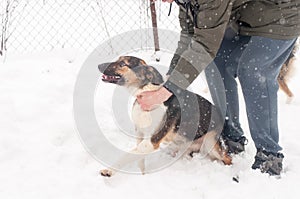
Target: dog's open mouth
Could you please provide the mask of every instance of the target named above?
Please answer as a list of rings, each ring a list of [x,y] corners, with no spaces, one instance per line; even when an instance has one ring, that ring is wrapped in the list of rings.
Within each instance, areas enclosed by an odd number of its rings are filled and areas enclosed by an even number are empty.
[[[112,75],[108,75],[102,74],[102,81],[107,82],[114,83],[119,81],[121,77],[122,76],[117,75],[113,75],[112,77]]]

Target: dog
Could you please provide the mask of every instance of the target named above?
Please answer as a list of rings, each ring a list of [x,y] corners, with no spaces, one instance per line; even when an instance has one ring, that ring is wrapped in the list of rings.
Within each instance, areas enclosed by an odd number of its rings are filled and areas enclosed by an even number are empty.
[[[279,88],[287,95],[287,103],[289,103],[292,99],[294,96],[294,95],[288,86],[287,82],[290,79],[294,72],[294,63],[296,59],[296,54],[299,49],[299,42],[297,42],[294,47],[291,53],[285,62],[282,66],[279,74],[277,78],[278,84],[279,84]]]
[[[151,111],[143,111],[137,101],[134,102],[132,110],[132,119],[135,126],[136,133],[141,136],[137,139],[137,147],[131,151],[134,153],[145,154],[150,153],[159,149],[161,143],[180,143],[179,140],[191,142],[184,154],[191,156],[195,153],[201,152],[206,154],[213,160],[218,160],[227,165],[232,164],[232,159],[222,141],[218,136],[223,127],[223,121],[216,107],[207,100],[199,95],[186,90],[180,90],[179,94],[173,95],[163,104]],[[147,91],[152,91],[161,88],[164,82],[162,75],[154,67],[147,65],[145,61],[139,58],[131,56],[121,56],[117,61],[109,63],[98,64],[98,68],[102,75],[102,81],[126,87],[135,98],[142,92]],[[137,160],[129,160],[125,157],[115,164],[120,167],[138,160],[139,167],[143,175],[145,172],[145,167],[144,158]],[[114,165],[110,168],[99,171],[102,176],[111,177],[116,171]],[[163,115],[161,120],[157,122],[151,121],[151,114],[156,111],[160,111]],[[150,134],[150,138],[144,138],[147,134]],[[150,126],[153,128],[148,128]]]

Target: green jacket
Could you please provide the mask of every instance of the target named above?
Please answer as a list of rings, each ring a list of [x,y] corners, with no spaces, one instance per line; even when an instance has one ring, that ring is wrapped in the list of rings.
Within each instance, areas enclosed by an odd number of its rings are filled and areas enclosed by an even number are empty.
[[[190,0],[190,5],[186,6],[180,5],[179,18],[181,29],[181,34],[177,49],[171,63],[169,74],[171,74],[169,79],[164,86],[175,94],[176,90],[176,85],[184,89],[186,89],[200,73],[214,58],[219,48],[224,35],[225,30],[229,26],[243,35],[268,37],[274,39],[292,39],[297,38],[300,34],[300,0]]]

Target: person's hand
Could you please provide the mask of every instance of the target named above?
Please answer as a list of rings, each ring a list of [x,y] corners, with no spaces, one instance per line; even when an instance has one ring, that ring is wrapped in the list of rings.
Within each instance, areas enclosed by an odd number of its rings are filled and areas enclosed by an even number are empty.
[[[161,87],[161,88],[155,91],[146,91],[137,96],[137,100],[140,105],[142,109],[142,110],[147,111],[153,110],[155,108],[160,105],[167,100],[172,96],[172,93],[168,91],[165,87]]]

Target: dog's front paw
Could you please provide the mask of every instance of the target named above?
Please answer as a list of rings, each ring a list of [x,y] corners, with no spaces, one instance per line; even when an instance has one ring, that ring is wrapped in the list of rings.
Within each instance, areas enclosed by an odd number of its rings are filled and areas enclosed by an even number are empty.
[[[111,177],[113,174],[113,172],[112,171],[108,169],[105,169],[100,171],[101,176],[107,177]]]

